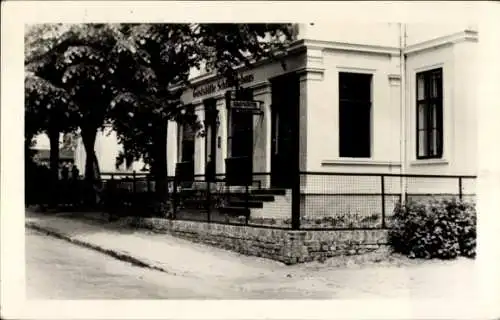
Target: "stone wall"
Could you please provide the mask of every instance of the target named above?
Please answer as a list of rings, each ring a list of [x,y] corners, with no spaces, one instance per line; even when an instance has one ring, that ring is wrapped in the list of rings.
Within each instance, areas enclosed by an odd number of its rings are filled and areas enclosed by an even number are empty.
[[[287,264],[293,264],[316,260],[320,260],[330,257],[341,255],[353,255],[372,251],[387,243],[387,230],[372,230],[298,231],[218,224],[189,221],[179,221],[156,218],[128,218],[127,223],[135,227],[146,228],[161,233],[166,233],[193,241],[203,243],[249,255],[262,257],[280,261]]]

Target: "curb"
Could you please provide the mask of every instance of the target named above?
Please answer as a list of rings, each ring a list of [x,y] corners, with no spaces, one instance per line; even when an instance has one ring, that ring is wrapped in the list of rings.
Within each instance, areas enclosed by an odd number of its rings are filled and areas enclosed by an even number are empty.
[[[139,258],[134,257],[129,254],[109,249],[104,248],[98,245],[93,244],[89,242],[84,241],[73,238],[70,236],[58,231],[48,228],[40,226],[33,222],[25,222],[25,227],[31,229],[38,231],[45,234],[68,242],[88,249],[94,250],[116,259],[122,261],[127,262],[135,266],[154,270],[173,275],[177,275],[175,273]]]

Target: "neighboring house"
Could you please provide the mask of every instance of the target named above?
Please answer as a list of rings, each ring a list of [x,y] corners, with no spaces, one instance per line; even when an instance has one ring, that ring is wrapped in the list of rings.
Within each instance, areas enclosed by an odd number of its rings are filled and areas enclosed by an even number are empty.
[[[235,99],[258,101],[257,110],[244,112],[242,106],[226,99],[230,88],[214,74],[192,74],[192,86],[181,96],[186,108],[192,108],[205,123],[206,135],[201,138],[171,120],[168,127],[168,174],[174,175],[177,162],[189,164],[195,174],[205,174],[208,161],[217,173],[226,173],[231,165],[238,166],[238,173],[253,172],[270,172],[270,179],[261,178],[266,186],[290,187],[290,179],[297,170],[312,172],[347,172],[425,174],[476,174],[476,116],[475,96],[476,88],[475,67],[478,33],[474,26],[463,25],[397,24],[375,24],[298,24],[298,37],[292,45],[286,60],[286,71],[279,62],[263,61],[250,70],[242,68],[240,74],[246,96]],[[101,133],[97,139],[96,148],[102,171],[114,170],[114,162],[119,149],[115,136],[112,132],[109,136]],[[304,192],[315,190],[314,180],[307,177],[301,185]],[[75,161],[83,173],[81,144],[77,149]],[[446,186],[436,182],[424,185],[428,190]],[[335,185],[333,177],[330,183],[322,185],[322,190]],[[400,192],[401,185],[394,183],[393,192]],[[349,186],[355,191],[361,188],[356,182]],[[424,184],[413,183],[413,188],[420,189]],[[140,170],[141,164],[134,168]]]
[[[49,167],[50,165],[50,149],[38,149],[34,155],[34,161],[39,164],[42,165]],[[61,149],[59,152],[59,162],[61,165],[65,163],[74,163],[74,152],[70,150]]]
[[[139,172],[143,169],[144,165],[142,162],[138,161],[128,164],[123,164],[117,168],[116,163],[116,159],[122,149],[117,140],[116,133],[108,126],[103,130],[98,132],[94,149],[98,160],[100,172],[103,173],[131,172],[135,171]],[[75,164],[83,175],[85,171],[85,166],[86,152],[80,137],[75,150]]]

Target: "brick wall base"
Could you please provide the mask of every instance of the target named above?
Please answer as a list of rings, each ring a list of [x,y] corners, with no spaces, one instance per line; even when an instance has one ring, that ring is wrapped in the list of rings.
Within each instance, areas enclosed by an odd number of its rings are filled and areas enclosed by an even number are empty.
[[[387,230],[342,230],[320,231],[298,231],[218,224],[201,222],[170,220],[158,218],[127,218],[127,225],[144,228],[157,232],[169,234],[196,242],[203,243],[249,255],[262,257],[280,261],[286,264],[293,264],[323,259],[334,256],[359,254],[372,251],[386,244],[388,235]]]

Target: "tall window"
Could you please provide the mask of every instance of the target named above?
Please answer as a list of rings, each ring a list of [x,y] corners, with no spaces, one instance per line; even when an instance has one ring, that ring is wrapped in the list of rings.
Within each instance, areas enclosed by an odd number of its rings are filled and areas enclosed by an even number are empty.
[[[339,157],[368,158],[371,156],[371,93],[372,75],[366,74],[339,72]]]
[[[422,72],[417,74],[417,105],[417,119],[416,123],[417,133],[417,159],[441,158],[443,150],[443,106],[442,83],[442,68]]]

